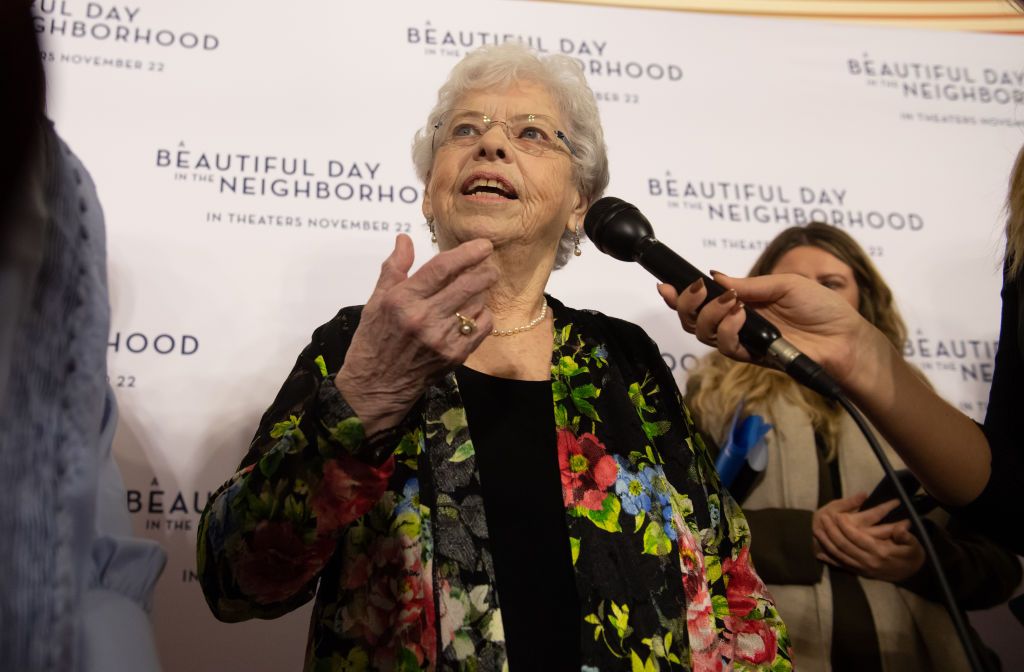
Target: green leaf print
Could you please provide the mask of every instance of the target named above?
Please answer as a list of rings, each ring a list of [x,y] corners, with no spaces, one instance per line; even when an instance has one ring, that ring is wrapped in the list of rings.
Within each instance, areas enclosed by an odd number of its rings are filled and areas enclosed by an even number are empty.
[[[645,530],[643,539],[644,547],[643,553],[658,556],[666,555],[671,552],[671,541],[665,533],[660,521],[656,520],[652,520]]]
[[[559,361],[556,372],[559,375],[565,376],[570,378],[581,373],[586,371],[585,367],[580,367],[570,356],[562,356]]]
[[[602,509],[597,511],[585,509],[587,517],[599,528],[609,532],[621,532],[622,530],[619,520],[619,516],[621,511],[621,504],[618,498],[611,494],[607,494],[602,504]]]
[[[326,364],[323,355],[318,355],[314,360],[317,365],[322,377],[326,378],[328,375]]]
[[[329,429],[329,434],[333,440],[337,441],[344,449],[350,452],[354,452],[362,443],[365,437],[364,429],[361,421],[355,417],[351,417],[343,420],[333,427]]]
[[[474,447],[472,441],[466,441],[457,448],[454,453],[449,459],[450,462],[457,463],[463,462],[473,456],[475,453]]]
[[[555,404],[555,420],[557,429],[563,429],[569,426],[568,412],[565,406],[560,404]]]
[[[263,476],[270,479],[276,471],[284,455],[283,451],[275,447],[276,448],[267,452],[259,461],[259,469]]]
[[[570,537],[569,542],[570,540],[571,551],[572,563],[575,567],[580,551],[580,547],[581,539],[576,537]]]
[[[440,419],[447,432],[446,439],[446,443],[451,444],[454,439],[455,434],[467,427],[467,422],[464,408],[460,407],[456,407],[450,409],[441,415]]]
[[[720,559],[718,556],[710,555],[705,555],[705,565],[708,583],[712,584],[718,581],[722,576],[722,568]]]
[[[602,422],[596,410],[590,402],[583,398],[577,398],[574,389],[572,398],[575,406],[580,412],[583,415],[597,422]]]
[[[629,625],[629,609],[628,605],[624,604],[620,607],[614,601],[610,601],[612,613],[606,617],[615,629],[620,641],[628,637],[632,633],[632,629]]]
[[[715,594],[711,599],[714,613],[716,618],[723,619],[729,616],[730,612],[727,598],[725,595]]]

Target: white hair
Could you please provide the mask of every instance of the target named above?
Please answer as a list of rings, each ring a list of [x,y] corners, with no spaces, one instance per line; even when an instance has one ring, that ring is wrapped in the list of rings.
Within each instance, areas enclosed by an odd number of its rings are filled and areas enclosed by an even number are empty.
[[[510,42],[501,45],[484,47],[467,54],[452,70],[445,84],[439,89],[437,102],[428,115],[427,124],[417,132],[413,141],[412,154],[416,172],[425,184],[433,164],[434,155],[432,146],[434,126],[441,115],[467,93],[492,88],[503,88],[518,82],[529,82],[543,86],[553,98],[567,125],[566,131],[574,153],[573,166],[582,197],[590,204],[600,198],[609,181],[606,149],[595,96],[586,81],[583,70],[577,61],[565,55],[541,56],[522,44]],[[555,268],[563,266],[570,258],[574,245],[573,234],[567,230],[560,241],[556,255]]]

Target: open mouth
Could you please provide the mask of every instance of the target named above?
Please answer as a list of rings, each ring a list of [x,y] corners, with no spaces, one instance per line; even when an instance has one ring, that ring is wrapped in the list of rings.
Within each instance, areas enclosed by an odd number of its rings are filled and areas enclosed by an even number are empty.
[[[518,200],[518,195],[514,187],[504,179],[493,176],[473,176],[464,183],[462,190],[463,195],[491,194],[498,197],[511,200]]]

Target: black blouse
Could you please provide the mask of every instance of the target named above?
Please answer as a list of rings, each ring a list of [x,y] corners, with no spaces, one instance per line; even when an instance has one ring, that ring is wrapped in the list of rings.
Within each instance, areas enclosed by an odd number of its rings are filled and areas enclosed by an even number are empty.
[[[560,483],[550,381],[524,381],[494,377],[462,366],[455,372],[465,406],[480,474],[485,511],[489,524],[489,534],[511,670],[567,670],[580,668],[580,609],[572,565]],[[522,492],[525,483],[531,483],[532,496],[523,499]]]

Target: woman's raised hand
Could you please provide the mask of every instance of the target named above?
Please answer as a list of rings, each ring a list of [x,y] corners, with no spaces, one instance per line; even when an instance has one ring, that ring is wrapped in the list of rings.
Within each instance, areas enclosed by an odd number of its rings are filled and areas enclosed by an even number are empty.
[[[743,305],[753,308],[778,327],[784,337],[804,353],[822,365],[841,383],[848,382],[858,364],[874,362],[878,355],[871,349],[886,347],[883,336],[837,293],[807,278],[790,274],[734,278],[716,272],[715,281],[730,290],[701,308],[707,292],[701,280],[679,293],[669,284],[658,285],[659,292],[669,307],[677,312],[683,328],[704,343],[739,361],[751,361],[750,355],[739,341],[739,331],[745,320]]]
[[[393,253],[383,262],[378,282],[364,309],[343,366],[336,377],[335,384],[361,420],[368,435],[398,424],[429,384],[465,360],[491,331],[494,319],[485,304],[488,289],[498,280],[498,270],[490,260],[493,248],[489,240],[479,239],[467,242],[451,250],[439,253],[410,276],[414,253],[411,239],[405,235],[398,235]]]

